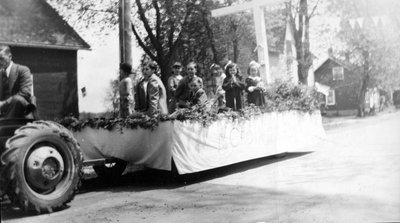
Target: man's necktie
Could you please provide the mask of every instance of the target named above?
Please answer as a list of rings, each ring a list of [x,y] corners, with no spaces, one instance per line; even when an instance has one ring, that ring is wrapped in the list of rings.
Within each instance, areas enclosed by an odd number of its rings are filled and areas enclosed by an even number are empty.
[[[9,87],[9,78],[8,78],[5,70],[1,70],[0,73],[1,73],[2,87],[2,98],[0,100],[4,100],[8,98],[10,96]]]

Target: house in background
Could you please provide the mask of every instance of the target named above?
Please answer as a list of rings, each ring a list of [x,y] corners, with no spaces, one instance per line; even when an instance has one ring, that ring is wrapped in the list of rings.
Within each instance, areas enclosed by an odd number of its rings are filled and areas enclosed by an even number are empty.
[[[394,104],[396,108],[400,108],[400,90],[395,90],[393,93],[392,97],[393,99],[393,104]]]
[[[356,68],[352,66],[344,61],[339,60],[330,55],[315,69],[314,74],[315,82],[329,87],[328,95],[324,96],[325,98],[326,111],[327,115],[353,115],[357,114],[359,93],[360,90],[361,78],[360,74],[357,72]]]
[[[90,47],[62,18],[45,0],[0,0],[0,44],[5,44],[11,47],[14,62],[28,66],[33,74],[34,86],[34,94],[37,98],[38,112],[41,119],[53,119],[60,118],[70,115],[79,116],[78,96],[77,73],[77,51],[83,49],[89,50]]]

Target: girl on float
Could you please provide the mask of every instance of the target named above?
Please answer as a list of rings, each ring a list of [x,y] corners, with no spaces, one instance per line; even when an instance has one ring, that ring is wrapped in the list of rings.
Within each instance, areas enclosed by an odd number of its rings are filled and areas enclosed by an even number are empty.
[[[234,110],[235,111],[242,109],[242,97],[243,89],[245,89],[245,84],[238,68],[236,64],[229,61],[227,65],[225,66],[225,70],[226,78],[224,79],[222,88],[225,90],[226,106]]]
[[[248,68],[248,76],[245,81],[246,85],[245,91],[247,92],[247,101],[249,105],[253,104],[257,106],[264,106],[265,104],[264,93],[265,89],[264,84],[260,76],[260,66],[257,62],[253,61],[251,61]]]

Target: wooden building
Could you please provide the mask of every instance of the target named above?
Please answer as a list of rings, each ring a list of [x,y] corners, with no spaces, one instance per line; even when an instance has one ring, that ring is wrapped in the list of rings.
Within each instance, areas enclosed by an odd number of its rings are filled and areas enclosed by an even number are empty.
[[[341,61],[331,56],[326,59],[315,69],[314,74],[315,82],[322,84],[329,87],[329,95],[325,97],[325,101],[328,114],[341,115],[352,115],[357,113],[358,105],[358,101],[361,81],[361,77],[356,68],[352,66],[344,61]]]
[[[34,94],[37,99],[38,111],[41,119],[51,119],[61,118],[68,115],[79,116],[77,77],[77,51],[81,49],[90,49],[90,47],[62,18],[45,0],[0,0],[0,44],[5,44],[11,47],[14,62],[28,66],[33,74],[34,84]]]

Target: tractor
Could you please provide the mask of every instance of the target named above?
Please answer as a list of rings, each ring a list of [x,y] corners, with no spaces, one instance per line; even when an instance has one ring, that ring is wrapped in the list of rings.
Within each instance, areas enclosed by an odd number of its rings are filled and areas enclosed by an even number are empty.
[[[0,171],[1,175],[0,190],[0,195],[3,200],[6,196],[15,204],[25,211],[35,211],[38,213],[49,213],[63,208],[66,204],[72,200],[80,182],[82,174],[83,157],[78,144],[71,133],[65,128],[57,123],[49,121],[41,121],[31,117],[16,119],[6,119],[0,117],[0,142],[1,162]]]
[[[58,123],[51,121],[47,121],[39,120],[37,115],[32,111],[26,118],[14,119],[10,119],[0,118],[0,146],[1,158],[0,175],[0,197],[4,199],[8,198],[12,203],[18,206],[25,211],[33,211],[37,213],[50,213],[54,211],[61,210],[72,200],[79,187],[81,179],[83,175],[83,165],[92,166],[98,177],[105,179],[121,175],[126,168],[127,162],[115,158],[91,159],[84,161],[84,157],[79,144],[70,131]]]

